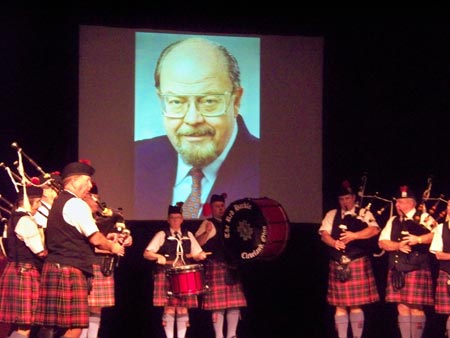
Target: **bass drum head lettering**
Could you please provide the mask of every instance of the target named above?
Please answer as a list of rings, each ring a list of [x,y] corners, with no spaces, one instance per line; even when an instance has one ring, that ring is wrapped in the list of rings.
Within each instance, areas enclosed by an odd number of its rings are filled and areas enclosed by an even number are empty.
[[[223,217],[223,241],[225,249],[225,257],[231,264],[240,264],[250,262],[256,260],[270,260],[276,258],[284,251],[289,235],[289,222],[286,213],[279,203],[271,199],[265,197],[256,199],[246,198],[235,201],[228,206]]]

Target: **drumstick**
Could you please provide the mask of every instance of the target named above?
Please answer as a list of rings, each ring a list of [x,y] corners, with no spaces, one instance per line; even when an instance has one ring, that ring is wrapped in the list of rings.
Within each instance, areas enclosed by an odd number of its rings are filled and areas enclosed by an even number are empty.
[[[166,264],[164,265],[169,265],[173,264],[174,261],[173,260],[171,261],[166,261]],[[213,254],[213,252],[205,252],[205,253],[207,256]],[[186,257],[191,258],[193,257],[192,254],[186,254]],[[166,257],[166,258],[170,256],[169,254],[165,254],[164,257]]]
[[[166,260],[165,266],[166,265],[172,265],[174,261],[172,260],[173,261]],[[168,254],[164,254],[164,257],[168,258],[170,255]]]
[[[194,256],[191,254],[186,254],[187,259],[188,258],[192,258]],[[207,256],[213,254],[213,252],[205,252],[205,253]]]

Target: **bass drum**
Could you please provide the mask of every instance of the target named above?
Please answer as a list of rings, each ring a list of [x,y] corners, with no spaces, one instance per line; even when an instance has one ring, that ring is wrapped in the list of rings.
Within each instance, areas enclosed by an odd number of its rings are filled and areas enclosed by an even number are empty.
[[[261,198],[246,198],[235,201],[228,206],[223,217],[223,240],[225,248],[226,259],[230,262],[234,264],[244,263],[256,260],[272,260],[278,257],[285,249],[289,235],[290,227],[287,215],[282,206],[278,202],[266,197]]]

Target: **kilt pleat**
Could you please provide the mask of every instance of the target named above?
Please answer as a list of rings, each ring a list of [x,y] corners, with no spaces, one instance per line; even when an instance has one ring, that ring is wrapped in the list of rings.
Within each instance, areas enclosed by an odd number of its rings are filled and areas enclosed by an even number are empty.
[[[229,285],[226,282],[227,268],[224,263],[210,262],[205,265],[206,283],[208,287],[207,291],[202,296],[202,308],[205,310],[215,310],[240,307],[246,307],[247,303],[243,289],[242,283],[238,280],[235,284]]]
[[[386,295],[385,300],[386,302],[401,303],[423,305],[434,305],[433,288],[432,274],[430,270],[423,269],[419,270],[416,270],[405,273],[405,286],[399,290],[395,290],[392,285],[391,280],[392,271],[389,270],[387,278]]]
[[[435,304],[435,310],[437,313],[450,315],[450,294],[448,290],[448,285],[447,283],[449,279],[448,273],[444,271],[440,269],[436,283]]]
[[[39,295],[40,273],[38,269],[29,263],[24,263],[8,262],[0,278],[0,322],[25,325],[34,323],[34,317]]]
[[[351,273],[350,279],[345,282],[342,282],[338,279],[336,265],[332,259],[329,262],[328,289],[327,294],[327,300],[330,305],[339,306],[357,306],[372,303],[380,300],[376,284],[370,259],[366,256],[350,261],[349,266]]]
[[[109,276],[104,276],[101,270],[101,266],[96,264],[93,265],[94,276],[92,282],[92,289],[89,295],[88,299],[88,303],[90,307],[109,307],[115,305],[114,284],[114,275],[112,274]]]
[[[89,314],[88,305],[88,290],[86,277],[81,270],[74,267],[66,266],[62,266],[52,263],[44,263],[41,278],[41,293],[38,303],[35,322],[37,325],[48,326],[56,326],[64,328],[83,327],[87,327]]]

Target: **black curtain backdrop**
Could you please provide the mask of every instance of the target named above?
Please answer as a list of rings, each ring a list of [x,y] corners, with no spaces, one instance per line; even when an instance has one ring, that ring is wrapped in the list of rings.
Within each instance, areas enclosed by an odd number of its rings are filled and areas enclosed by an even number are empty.
[[[0,124],[0,161],[10,166],[18,156],[9,146],[14,141],[46,171],[61,170],[66,163],[77,159],[78,63],[78,24],[88,24],[163,29],[181,29],[210,32],[317,35],[325,36],[323,136],[323,175],[324,211],[336,206],[335,191],[341,180],[347,177],[357,186],[363,173],[367,172],[366,194],[378,193],[390,199],[399,185],[410,184],[421,195],[429,176],[433,177],[432,196],[450,193],[450,175],[449,136],[447,122],[450,111],[450,25],[444,17],[445,11],[412,15],[400,14],[361,15],[283,8],[267,9],[263,15],[245,13],[230,15],[230,3],[221,3],[221,12],[209,15],[202,11],[183,8],[116,8],[115,12],[92,6],[82,9],[69,6],[63,9],[27,8],[6,9],[0,13],[0,108],[2,120]],[[243,338],[335,337],[333,326],[333,311],[326,303],[327,258],[325,248],[318,238],[317,231],[320,220],[315,224],[292,224],[290,238],[284,254],[273,262],[255,262],[242,270],[250,307],[244,310],[240,330]],[[151,306],[152,264],[142,259],[143,249],[160,223],[148,222],[129,222],[136,241],[121,261],[116,275],[117,287],[117,306],[104,312],[103,337],[161,337],[160,310]],[[398,337],[395,307],[381,302],[366,308],[366,337]],[[214,337],[206,313],[193,310],[190,337]],[[445,320],[427,308],[429,318],[425,335],[431,338],[444,337],[443,331]],[[373,259],[382,297],[385,277],[385,258]],[[12,200],[14,195],[8,176],[3,172],[0,176],[0,194]]]
[[[367,13],[363,15],[313,10],[290,12],[287,8],[267,10],[267,15],[209,14],[187,8],[183,15],[163,8],[105,8],[91,6],[86,8],[48,9],[42,8],[5,10],[0,14],[1,44],[0,60],[1,74],[0,107],[3,119],[0,125],[0,161],[10,166],[18,157],[9,145],[15,141],[47,172],[59,170],[68,162],[78,159],[78,24],[85,24],[224,33],[251,33],[278,35],[317,35],[325,37],[323,124],[323,175],[324,211],[335,205],[335,188],[346,177],[357,187],[364,172],[368,173],[367,195],[377,192],[389,199],[401,184],[411,185],[421,195],[429,176],[433,177],[433,197],[449,192],[450,177],[446,121],[450,108],[448,93],[450,78],[450,26],[443,14],[403,15]],[[5,175],[0,175],[1,194],[7,197],[14,196],[10,182]]]

